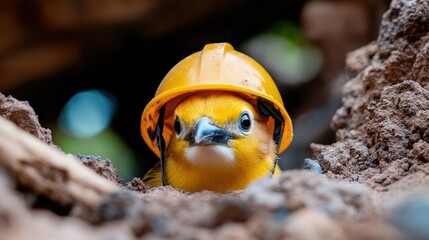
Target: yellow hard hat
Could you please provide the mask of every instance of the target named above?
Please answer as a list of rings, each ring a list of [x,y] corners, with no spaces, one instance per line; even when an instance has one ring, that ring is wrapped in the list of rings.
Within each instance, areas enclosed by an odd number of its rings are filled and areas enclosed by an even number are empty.
[[[292,140],[293,134],[292,123],[288,114],[283,105],[283,101],[276,84],[264,68],[253,59],[246,55],[237,51],[228,43],[214,43],[205,45],[203,50],[192,54],[182,60],[178,63],[169,71],[160,84],[153,99],[148,103],[143,112],[141,119],[141,133],[144,140],[151,150],[158,156],[160,156],[160,152],[156,138],[156,129],[162,108],[163,126],[162,136],[165,140],[167,147],[173,130],[174,116],[174,108],[182,99],[190,94],[203,91],[230,91],[241,95],[255,105],[261,102],[270,104],[272,109],[267,109],[277,112],[278,118],[282,118],[278,148],[279,153],[285,150],[289,145]],[[267,123],[274,133],[276,124],[274,119],[270,119]]]

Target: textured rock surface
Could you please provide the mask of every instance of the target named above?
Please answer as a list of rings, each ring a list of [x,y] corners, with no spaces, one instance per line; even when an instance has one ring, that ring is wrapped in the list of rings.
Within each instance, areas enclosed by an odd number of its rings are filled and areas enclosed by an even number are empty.
[[[316,159],[320,162],[328,177],[332,179],[341,179],[365,183],[376,190],[388,190],[389,185],[409,175],[420,171],[427,172],[429,158],[429,124],[429,87],[427,79],[428,63],[427,54],[429,43],[429,6],[427,1],[398,1],[393,1],[389,10],[384,14],[379,35],[377,41],[354,52],[349,55],[346,63],[352,77],[345,86],[343,90],[343,105],[335,114],[331,126],[336,132],[337,142],[328,146],[313,144],[312,148]]]
[[[90,168],[98,174],[102,176],[111,181],[115,182],[120,185],[124,184],[123,183],[122,179],[118,171],[115,169],[110,160],[103,158],[99,156],[83,155],[79,154],[75,157],[82,161],[82,163],[86,166]]]
[[[42,127],[39,122],[36,114],[32,108],[27,101],[19,101],[11,96],[6,97],[6,96],[0,93],[0,116],[1,116],[13,122],[18,126],[50,145],[53,145],[52,140],[51,131],[48,129]]]

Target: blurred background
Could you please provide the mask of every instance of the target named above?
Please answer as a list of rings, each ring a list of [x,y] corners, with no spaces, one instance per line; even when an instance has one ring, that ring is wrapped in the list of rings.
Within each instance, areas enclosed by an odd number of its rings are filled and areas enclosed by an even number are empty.
[[[331,118],[341,103],[341,88],[348,79],[344,71],[346,54],[376,39],[381,18],[390,1],[384,0],[293,0],[289,1],[223,0],[102,0],[56,0],[1,0],[0,5],[0,92],[29,102],[36,112],[42,125],[52,130],[54,143],[67,153],[101,156],[110,159],[125,181],[142,175],[158,161],[142,140],[139,127],[141,113],[154,94],[165,74],[179,61],[190,54],[202,49],[205,44],[213,42],[229,42],[237,49],[254,58],[266,68],[278,85],[286,107],[293,120],[295,133],[293,143],[281,156],[280,166],[284,169],[300,168],[305,157],[311,157],[309,146],[311,142],[328,144],[336,140],[329,126]]]

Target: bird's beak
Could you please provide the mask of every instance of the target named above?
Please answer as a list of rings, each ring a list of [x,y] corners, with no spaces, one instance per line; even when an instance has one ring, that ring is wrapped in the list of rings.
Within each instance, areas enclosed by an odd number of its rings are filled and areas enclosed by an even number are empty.
[[[190,132],[186,137],[191,146],[220,145],[228,145],[228,140],[234,137],[227,131],[214,125],[209,117],[203,117],[198,119],[194,126],[192,127]]]

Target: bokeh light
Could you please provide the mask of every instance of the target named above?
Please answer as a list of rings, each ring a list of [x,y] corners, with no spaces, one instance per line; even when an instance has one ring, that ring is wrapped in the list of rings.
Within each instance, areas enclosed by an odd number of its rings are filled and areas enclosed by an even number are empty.
[[[300,84],[310,81],[320,72],[323,63],[323,59],[318,49],[314,47],[305,41],[297,25],[286,22],[282,22],[277,24],[267,32],[259,34],[245,42],[241,47],[242,51],[253,57],[264,65],[272,75],[276,76],[275,80],[279,81],[288,86]]]
[[[78,137],[87,138],[98,134],[109,126],[116,111],[116,101],[114,97],[106,92],[101,90],[86,90],[76,94],[68,101],[60,114],[59,121],[59,125],[62,129],[64,131],[73,136]]]
[[[124,181],[128,181],[134,177],[136,173],[136,157],[133,151],[116,132],[110,126],[111,123],[117,111],[117,102],[115,97],[108,92],[100,89],[92,89],[79,92],[71,97],[62,109],[57,125],[51,127],[53,134],[54,141],[64,152],[72,154],[95,155],[110,160],[118,171]]]

